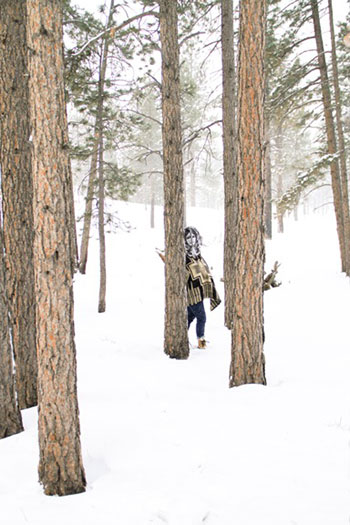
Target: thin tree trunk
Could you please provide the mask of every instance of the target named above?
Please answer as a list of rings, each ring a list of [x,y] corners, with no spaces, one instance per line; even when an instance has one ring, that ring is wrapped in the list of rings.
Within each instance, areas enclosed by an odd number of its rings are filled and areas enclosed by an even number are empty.
[[[339,149],[339,153],[340,173],[342,193],[342,204],[344,227],[344,248],[346,260],[346,264],[345,271],[348,276],[350,275],[350,224],[349,203],[348,180],[347,176],[346,155],[344,135],[343,129],[341,99],[337,61],[333,14],[332,1],[328,0],[329,13],[332,48],[332,65],[335,100],[336,123],[338,135]]]
[[[317,47],[318,58],[321,80],[321,86],[325,120],[328,151],[330,155],[335,155],[337,151],[334,123],[332,112],[332,107],[331,94],[323,43],[317,0],[311,0],[311,5],[315,36]],[[344,221],[342,203],[342,191],[340,179],[338,159],[334,158],[330,166],[334,207],[336,219],[337,231],[340,249],[342,271],[346,271],[345,239],[344,232]]]
[[[94,194],[94,190],[97,170],[98,155],[99,135],[97,129],[97,123],[95,123],[95,128],[93,145],[93,149],[89,173],[87,193],[85,202],[85,206],[83,230],[81,242],[79,269],[80,273],[85,274],[88,256],[88,250],[92,217],[92,207]]]
[[[235,243],[235,197],[236,187],[235,144],[235,73],[234,50],[233,21],[233,0],[222,0],[221,5],[221,32],[222,54],[223,87],[222,104],[223,136],[223,160],[225,207],[224,263],[225,308],[225,324],[230,330],[232,327],[234,303],[233,272]]]
[[[265,360],[263,352],[264,327],[263,320],[263,290],[264,268],[264,188],[263,184],[264,168],[264,97],[265,93],[264,62],[266,2],[253,0],[241,0],[240,7],[238,74],[237,154],[237,189],[236,204],[237,208],[235,237],[236,241],[234,260],[234,312],[231,345],[230,387],[251,383],[266,384],[265,371]]]
[[[13,435],[22,431],[23,429],[21,414],[17,404],[14,376],[13,372],[12,355],[10,340],[8,316],[8,305],[5,282],[5,267],[4,260],[3,237],[1,222],[1,213],[0,216],[0,439]]]
[[[97,122],[97,126],[99,137],[98,164],[98,212],[99,234],[100,256],[100,282],[99,293],[98,312],[103,313],[106,309],[106,249],[104,223],[104,208],[105,198],[104,175],[104,150],[103,131],[104,93],[108,57],[109,39],[109,35],[106,35],[104,42],[100,66],[99,91]],[[114,11],[114,0],[111,0],[109,14],[107,24],[108,28],[112,23]]]
[[[186,359],[189,354],[186,307],[185,258],[183,230],[184,226],[184,185],[180,99],[180,77],[178,35],[177,28],[177,1],[171,0],[160,0],[160,32],[162,63],[162,111],[163,121],[162,130],[163,152],[164,188],[165,263],[165,279],[166,287],[165,300],[166,310],[165,315],[164,348],[165,353],[173,358]]]
[[[83,492],[86,485],[81,453],[76,376],[76,355],[74,337],[72,253],[69,192],[68,182],[70,174],[67,135],[67,124],[65,108],[62,20],[62,3],[58,0],[32,0],[28,5],[28,23],[29,75],[30,112],[32,128],[32,158],[34,201],[34,257],[37,317],[37,347],[39,368],[38,381],[39,411],[39,478],[47,495],[65,495]]]
[[[16,383],[19,407],[26,408],[37,405],[37,361],[35,343],[35,315],[33,249],[33,220],[32,197],[33,193],[31,167],[30,130],[28,108],[28,67],[26,41],[26,3],[6,0],[1,3],[0,16],[0,136],[0,160],[3,201],[4,235],[7,294],[9,300],[10,318],[13,347],[16,364]]]
[[[276,154],[277,158],[283,154],[283,136],[282,123],[280,122],[277,127],[276,144]],[[277,229],[278,233],[284,233],[284,211],[279,207],[277,207]],[[280,199],[283,193],[283,178],[281,170],[278,170],[277,181],[277,186],[276,191],[277,195],[277,199]]]
[[[98,312],[101,313],[105,312],[106,308],[106,245],[105,240],[104,217],[104,207],[105,195],[104,180],[103,157],[103,147],[104,147],[102,134],[101,133],[99,147],[99,165],[98,172],[99,170],[98,185],[98,214],[99,234],[100,256],[100,280],[99,295]]]
[[[155,227],[155,195],[154,180],[152,175],[151,178],[151,196],[150,215],[151,213],[150,220],[150,225],[152,229]]]

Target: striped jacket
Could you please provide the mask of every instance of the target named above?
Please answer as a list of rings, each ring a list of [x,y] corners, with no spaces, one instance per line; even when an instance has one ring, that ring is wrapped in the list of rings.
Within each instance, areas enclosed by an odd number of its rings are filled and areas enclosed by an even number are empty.
[[[201,256],[197,258],[191,258],[186,255],[187,289],[187,299],[188,305],[194,305],[206,298],[210,298],[210,310],[214,310],[221,302],[219,295],[215,287],[215,284],[210,272],[209,268],[206,262]]]

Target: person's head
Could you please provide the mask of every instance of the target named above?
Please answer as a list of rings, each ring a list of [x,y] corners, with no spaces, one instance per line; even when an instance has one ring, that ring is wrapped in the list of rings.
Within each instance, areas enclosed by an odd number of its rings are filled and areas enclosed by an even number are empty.
[[[202,240],[201,236],[196,228],[190,226],[185,228],[184,233],[184,237],[186,254],[190,257],[200,257],[200,247],[202,244]]]

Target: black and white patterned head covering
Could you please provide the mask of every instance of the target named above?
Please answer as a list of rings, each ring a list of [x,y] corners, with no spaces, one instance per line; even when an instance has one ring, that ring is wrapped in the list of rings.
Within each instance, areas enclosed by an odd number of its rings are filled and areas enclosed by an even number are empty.
[[[186,227],[184,231],[185,250],[188,257],[197,258],[201,256],[200,247],[202,244],[202,238],[197,229],[193,227]]]

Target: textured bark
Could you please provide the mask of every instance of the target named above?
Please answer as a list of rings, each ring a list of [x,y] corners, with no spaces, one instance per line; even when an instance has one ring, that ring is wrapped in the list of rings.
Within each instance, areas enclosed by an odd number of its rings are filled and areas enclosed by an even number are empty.
[[[60,0],[32,0],[28,5],[29,86],[33,152],[32,159],[34,198],[34,258],[37,307],[37,345],[39,370],[38,379],[39,413],[39,478],[47,495],[65,495],[85,491],[85,476],[82,464],[76,378],[76,361],[74,337],[72,272],[72,249],[70,221],[69,180],[70,176],[63,76],[62,29],[62,6]]]
[[[162,60],[162,111],[163,121],[162,130],[163,152],[164,188],[164,216],[165,238],[165,275],[166,287],[165,300],[166,310],[165,315],[164,352],[172,358],[185,359],[189,356],[189,349],[187,327],[185,273],[185,259],[183,234],[184,222],[184,185],[181,124],[180,99],[179,54],[177,26],[177,2],[173,0],[160,0],[160,33]]]
[[[0,217],[0,439],[13,435],[22,431],[23,429],[21,414],[18,407],[16,398],[12,359],[12,353],[10,341],[8,315],[8,306],[5,283],[5,271],[3,252],[3,237],[1,225],[1,214]]]
[[[336,124],[338,137],[340,172],[340,176],[342,192],[342,206],[344,226],[344,239],[345,271],[348,276],[350,275],[350,222],[349,203],[348,180],[347,176],[346,155],[342,115],[342,111],[340,90],[337,59],[336,52],[336,47],[334,27],[332,1],[328,0],[332,50],[332,64],[333,80],[335,99],[335,104]]]
[[[322,96],[324,111],[326,130],[328,153],[335,154],[337,150],[334,122],[332,112],[332,106],[330,86],[324,50],[320,20],[317,0],[311,0],[312,15],[318,56],[318,62],[320,71]],[[330,167],[334,207],[341,258],[341,267],[342,271],[346,271],[345,239],[344,234],[344,222],[342,204],[342,190],[341,186],[338,159],[334,159],[331,163]]]
[[[233,23],[233,0],[222,0],[221,5],[221,32],[222,54],[223,87],[222,104],[223,134],[223,161],[225,204],[225,226],[224,249],[224,272],[225,294],[225,324],[230,330],[232,327],[234,302],[233,273],[235,241],[235,194],[236,188],[235,143],[235,73],[234,50]]]
[[[263,323],[264,235],[263,229],[264,195],[263,175],[264,171],[264,70],[265,16],[266,8],[265,1],[241,0],[240,5],[239,52],[238,63],[238,102],[237,125],[237,157],[236,161],[237,177],[237,216],[236,242],[234,262],[234,314],[232,336],[230,378],[230,387],[251,383],[266,384],[265,373],[265,361],[263,351]]]
[[[33,232],[32,187],[29,116],[28,111],[28,81],[26,37],[26,2],[20,1],[5,0],[1,3],[0,16],[0,150],[1,177],[3,200],[4,236],[6,263],[7,296],[9,301],[11,330],[16,367],[16,380],[19,408],[27,408],[37,404],[37,365],[35,343],[35,316],[33,250]]]

